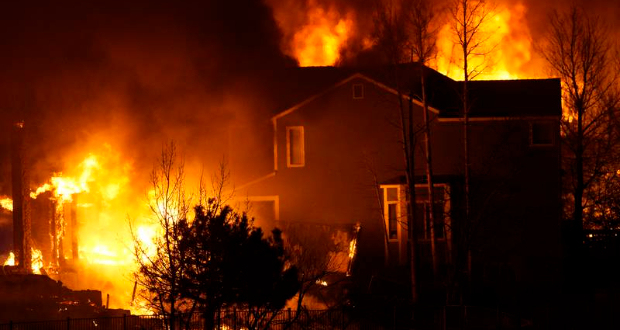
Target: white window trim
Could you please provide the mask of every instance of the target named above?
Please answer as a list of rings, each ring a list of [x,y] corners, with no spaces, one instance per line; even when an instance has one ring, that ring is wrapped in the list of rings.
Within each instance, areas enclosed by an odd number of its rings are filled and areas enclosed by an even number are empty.
[[[402,207],[403,203],[402,198],[405,196],[402,196],[401,192],[403,185],[397,184],[392,184],[390,185],[380,185],[380,188],[383,189],[383,212],[384,224],[387,232],[388,242],[398,242],[401,236],[401,233],[403,229],[402,218]],[[390,238],[389,231],[389,211],[388,204],[396,204],[397,233],[395,238]],[[397,201],[388,201],[387,189],[393,188],[397,189]]]
[[[291,168],[298,167],[305,167],[305,135],[303,126],[286,126],[286,147],[287,163],[287,167]],[[300,133],[301,163],[299,164],[292,164],[291,161],[291,153],[290,155],[291,150],[290,131],[299,129]]]

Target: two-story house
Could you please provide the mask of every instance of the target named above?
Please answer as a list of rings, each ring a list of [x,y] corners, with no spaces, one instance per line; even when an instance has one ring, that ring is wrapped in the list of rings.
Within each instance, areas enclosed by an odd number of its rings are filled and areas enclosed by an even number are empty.
[[[253,202],[257,223],[263,226],[281,225],[285,223],[308,223],[351,228],[359,224],[356,260],[353,271],[362,274],[366,281],[389,278],[397,283],[406,283],[409,239],[407,233],[408,216],[401,116],[401,109],[412,107],[417,142],[415,150],[417,235],[420,260],[419,272],[424,276],[430,269],[430,236],[428,192],[422,130],[424,124],[419,89],[419,69],[413,65],[395,69],[309,68],[293,68],[280,79],[272,98],[274,109],[270,122],[269,160],[271,169],[236,189],[238,194]],[[434,236],[440,271],[446,273],[459,248],[459,239],[467,235],[470,242],[469,261],[472,277],[483,282],[512,281],[521,285],[544,286],[557,280],[560,254],[560,146],[559,123],[561,115],[560,81],[556,79],[470,82],[469,141],[470,169],[470,218],[465,220],[464,157],[464,123],[461,102],[462,84],[427,68],[427,92],[430,105],[431,149],[433,157],[435,212]],[[461,228],[464,221],[469,221],[466,234]]]

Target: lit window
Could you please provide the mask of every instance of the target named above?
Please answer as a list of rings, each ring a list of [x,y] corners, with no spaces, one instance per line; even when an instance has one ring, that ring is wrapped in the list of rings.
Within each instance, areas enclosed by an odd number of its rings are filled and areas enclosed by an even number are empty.
[[[353,99],[363,99],[364,97],[364,85],[362,84],[353,84]]]
[[[530,145],[535,146],[550,146],[554,145],[554,126],[552,122],[535,122],[530,124]]]
[[[386,224],[387,229],[388,239],[393,240],[398,240],[399,217],[401,212],[399,202],[399,188],[395,187],[386,187],[383,189],[384,193],[384,217]]]
[[[395,203],[389,203],[387,208],[388,210],[388,235],[390,239],[396,239],[397,237],[398,226],[397,211],[397,204]]]
[[[302,167],[305,165],[304,136],[304,130],[303,126],[292,126],[286,128],[287,144],[287,167]]]

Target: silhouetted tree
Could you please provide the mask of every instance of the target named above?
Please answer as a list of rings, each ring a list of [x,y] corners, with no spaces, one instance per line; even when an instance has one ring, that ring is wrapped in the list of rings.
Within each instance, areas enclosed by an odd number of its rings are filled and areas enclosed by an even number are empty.
[[[459,48],[461,54],[460,65],[463,71],[463,78],[461,94],[463,122],[464,179],[464,193],[465,215],[463,220],[459,224],[460,228],[456,246],[454,275],[451,281],[452,285],[448,293],[451,300],[462,300],[462,294],[461,290],[471,274],[471,240],[475,226],[471,212],[471,198],[470,194],[471,178],[470,143],[470,130],[469,119],[472,103],[469,94],[469,81],[474,79],[485,70],[488,65],[485,57],[494,49],[493,45],[487,45],[491,32],[485,30],[485,25],[492,17],[492,11],[485,0],[453,0],[450,7],[451,25],[452,31],[455,38],[455,46]],[[474,58],[481,59],[477,64],[471,65]]]
[[[213,328],[214,315],[222,307],[236,307],[249,310],[252,317],[247,326],[254,329],[268,327],[275,312],[283,308],[287,300],[297,292],[299,285],[297,278],[297,268],[289,264],[280,231],[275,229],[270,238],[265,238],[261,229],[252,226],[251,221],[244,213],[238,213],[228,206],[219,206],[215,198],[210,198],[206,204],[195,207],[195,218],[183,229],[179,244],[186,254],[186,267],[182,284],[182,296],[195,302],[204,316],[206,329]]]
[[[316,303],[322,304],[321,308],[334,308],[343,306],[344,280],[348,274],[352,261],[350,256],[353,252],[350,245],[356,234],[353,226],[348,230],[324,225],[301,223],[289,223],[284,225],[285,237],[290,251],[292,262],[298,267],[300,287],[293,300],[296,304],[296,312],[294,316],[295,321],[304,310],[309,295],[313,298],[310,304]]]
[[[620,164],[618,125],[618,74],[613,65],[612,52],[612,38],[599,19],[591,16],[580,8],[573,6],[568,12],[553,12],[550,18],[551,26],[546,38],[547,46],[541,52],[553,70],[562,80],[563,97],[562,140],[563,145],[564,197],[565,218],[571,220],[572,226],[571,233],[575,235],[570,241],[579,246],[583,238],[584,222],[595,221],[609,215],[610,205],[604,206],[605,200],[614,202],[606,193],[613,191],[611,186],[618,181],[614,179]]]
[[[134,239],[134,254],[139,267],[134,275],[137,283],[142,289],[142,295],[151,309],[165,317],[167,327],[172,328],[183,321],[182,316],[190,314],[197,309],[203,314],[206,329],[213,328],[214,315],[221,308],[240,308],[249,311],[246,326],[253,329],[268,327],[273,317],[297,291],[299,287],[296,267],[291,265],[279,230],[275,229],[270,237],[264,237],[261,229],[255,227],[245,213],[238,213],[224,203],[225,185],[228,177],[225,165],[221,165],[219,173],[212,178],[213,197],[208,197],[202,181],[199,188],[198,204],[194,209],[194,217],[190,220],[188,209],[191,199],[185,195],[183,164],[176,164],[176,148],[172,143],[162,150],[162,154],[151,175],[152,188],[149,192],[149,203],[155,219],[155,237],[149,242],[141,241],[137,227],[130,225]]]
[[[435,205],[434,180],[432,162],[432,144],[430,124],[429,103],[427,95],[426,71],[426,67],[431,59],[436,55],[436,48],[437,34],[434,10],[430,1],[426,0],[412,0],[410,7],[407,12],[408,22],[407,29],[410,35],[409,42],[411,52],[413,56],[412,61],[419,63],[420,89],[420,93],[419,97],[421,101],[423,110],[424,153],[425,155],[426,175],[429,199],[429,205]],[[431,207],[428,212],[429,218],[431,253],[433,272],[435,279],[438,274],[437,266],[438,262],[436,248],[435,221],[435,208]],[[410,233],[409,237],[415,236],[414,228],[409,228]]]
[[[414,302],[418,300],[417,258],[419,258],[417,236],[415,232],[416,220],[415,173],[415,156],[419,133],[424,132],[425,148],[425,160],[431,200],[433,198],[432,187],[433,183],[432,174],[432,158],[430,150],[431,142],[428,114],[428,102],[426,95],[425,67],[435,53],[436,33],[434,25],[434,9],[427,0],[404,0],[402,1],[378,1],[375,6],[375,37],[377,48],[381,49],[390,66],[390,80],[394,83],[398,96],[398,105],[405,170],[407,202],[407,215],[406,224],[411,240],[409,246],[409,259],[411,282],[411,295]],[[421,88],[419,92],[408,75],[412,73],[404,70],[402,64],[410,64],[415,62],[419,65]],[[434,215],[431,211],[430,223],[431,227],[431,255],[433,274],[437,276],[437,259],[434,229]],[[425,123],[414,123],[414,98],[423,104]]]
[[[151,189],[148,194],[149,204],[153,216],[157,234],[153,237],[152,241],[142,241],[136,229],[130,221],[131,230],[134,242],[134,253],[138,266],[138,270],[134,275],[136,283],[142,288],[141,293],[142,298],[147,302],[147,307],[165,317],[166,325],[171,329],[178,321],[177,317],[180,311],[191,310],[193,304],[181,298],[181,282],[185,274],[185,252],[179,239],[183,230],[187,225],[188,201],[184,189],[184,166],[176,162],[176,146],[171,143],[162,149],[161,155],[151,174]]]

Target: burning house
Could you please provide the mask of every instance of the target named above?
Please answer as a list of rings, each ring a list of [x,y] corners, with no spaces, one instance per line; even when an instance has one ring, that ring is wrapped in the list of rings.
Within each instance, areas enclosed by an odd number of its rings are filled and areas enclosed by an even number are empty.
[[[400,68],[405,80],[396,85],[381,68],[295,68],[283,77],[276,93],[278,102],[270,121],[271,140],[265,142],[269,151],[264,159],[271,164],[271,170],[237,189],[262,211],[263,225],[286,227],[293,223],[318,223],[330,226],[359,226],[356,261],[352,267],[371,290],[382,281],[399,284],[402,292],[407,292],[409,249],[407,205],[399,105],[411,102],[414,110],[414,122],[418,130],[423,126],[417,67],[404,66]],[[556,79],[471,82],[471,95],[474,103],[471,113],[471,213],[476,224],[468,234],[461,231],[464,215],[463,119],[458,94],[460,83],[427,68],[432,118],[431,122],[435,202],[434,240],[440,277],[445,279],[464,235],[471,235],[471,277],[480,286],[535,288],[550,286],[558,280],[560,255],[560,169],[559,122],[561,114],[560,82]],[[431,235],[424,155],[419,137],[415,155],[416,189],[416,229],[420,277],[428,291],[435,285],[431,269]],[[406,91],[396,89],[398,85],[409,87]]]
[[[109,302],[103,305],[101,290],[72,290],[63,285],[62,281],[77,276],[76,272],[81,267],[79,260],[77,194],[71,193],[69,199],[60,192],[58,187],[44,186],[34,192],[30,192],[27,167],[24,150],[24,123],[18,123],[13,126],[11,146],[12,199],[8,197],[3,208],[12,213],[13,227],[13,248],[3,266],[0,275],[1,307],[0,322],[34,320],[48,320],[72,317],[90,317],[120,315],[129,311],[107,309]]]

